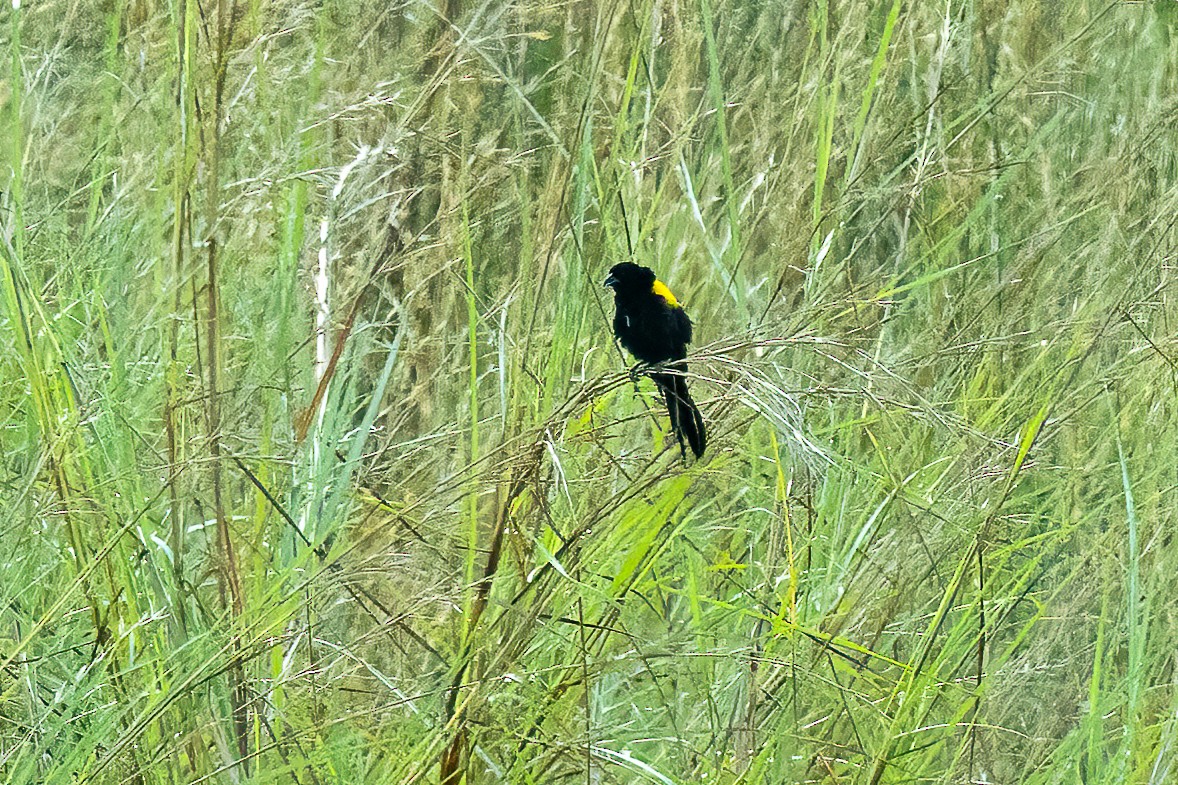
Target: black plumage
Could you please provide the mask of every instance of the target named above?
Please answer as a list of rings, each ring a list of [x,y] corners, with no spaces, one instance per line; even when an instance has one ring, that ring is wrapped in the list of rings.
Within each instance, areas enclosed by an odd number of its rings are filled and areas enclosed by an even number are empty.
[[[684,440],[698,459],[706,447],[706,433],[702,415],[689,394],[686,376],[687,364],[683,361],[692,338],[692,323],[669,289],[657,279],[654,272],[649,268],[626,262],[613,266],[604,286],[612,288],[615,295],[614,333],[625,348],[641,362],[652,364],[664,364],[669,372],[657,371],[649,375],[662,392],[668,409],[671,426],[685,455]]]

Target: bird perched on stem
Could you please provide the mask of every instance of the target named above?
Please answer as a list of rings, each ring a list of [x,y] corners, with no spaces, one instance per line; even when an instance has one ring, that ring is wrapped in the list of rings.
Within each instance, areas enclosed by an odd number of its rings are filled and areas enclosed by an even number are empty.
[[[665,364],[666,371],[657,370],[649,374],[663,394],[669,413],[671,429],[675,433],[685,458],[684,440],[698,459],[706,446],[706,434],[703,419],[688,390],[687,381],[686,346],[692,341],[692,323],[675,297],[650,268],[626,262],[613,266],[603,285],[614,290],[616,310],[613,325],[615,335],[624,347],[642,363]]]

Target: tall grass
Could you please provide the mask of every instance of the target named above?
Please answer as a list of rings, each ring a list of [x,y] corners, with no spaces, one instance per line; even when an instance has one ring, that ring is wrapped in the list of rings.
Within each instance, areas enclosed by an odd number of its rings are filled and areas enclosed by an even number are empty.
[[[1176,371],[1173,297],[1178,136],[1178,14],[1165,3],[733,3],[241,3],[48,2],[0,10],[7,70],[0,80],[0,508],[6,512],[0,544],[0,775],[9,783],[515,782],[1168,782],[1174,770],[1178,715],[1172,618]],[[655,267],[695,320],[691,381],[710,428],[707,455],[684,464],[654,390],[611,341],[604,271],[623,258]]]

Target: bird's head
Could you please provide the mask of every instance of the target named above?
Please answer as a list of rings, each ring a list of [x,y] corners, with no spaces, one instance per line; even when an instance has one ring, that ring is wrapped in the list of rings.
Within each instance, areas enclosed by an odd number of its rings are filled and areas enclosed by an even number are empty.
[[[616,265],[611,268],[608,276],[604,282],[604,286],[611,288],[618,294],[625,295],[630,294],[647,293],[651,291],[656,279],[654,271],[648,268],[629,262],[624,262]]]

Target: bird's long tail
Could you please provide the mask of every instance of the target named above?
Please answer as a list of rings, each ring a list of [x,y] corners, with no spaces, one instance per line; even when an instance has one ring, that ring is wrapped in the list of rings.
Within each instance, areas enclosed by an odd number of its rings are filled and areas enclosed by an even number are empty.
[[[706,444],[706,431],[701,413],[689,394],[686,377],[682,374],[686,372],[686,364],[678,364],[673,367],[679,373],[662,373],[652,374],[653,380],[662,391],[669,413],[671,428],[676,435],[682,451],[685,439],[692,452],[697,459],[703,454]]]

